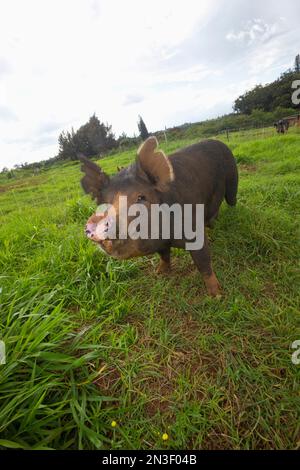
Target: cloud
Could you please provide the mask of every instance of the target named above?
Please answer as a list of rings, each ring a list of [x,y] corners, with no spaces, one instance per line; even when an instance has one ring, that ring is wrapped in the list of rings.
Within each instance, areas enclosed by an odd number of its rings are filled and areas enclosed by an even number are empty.
[[[0,79],[5,75],[12,73],[13,69],[12,64],[6,58],[2,57],[0,57]]]
[[[184,84],[182,85],[196,84],[201,82],[209,77],[210,79],[214,75],[218,76],[220,73],[218,69],[208,68],[210,67],[200,64],[198,64],[191,67],[183,67],[182,69],[174,71],[160,73],[155,77],[153,79],[153,83],[161,86],[166,84],[168,86],[173,85],[177,85]]]
[[[68,124],[67,122],[52,120],[48,120],[43,122],[38,126],[37,131],[38,134],[43,134],[56,133],[65,126],[69,125]]]
[[[0,105],[0,120],[7,121],[17,121],[18,119],[17,115],[15,114],[13,110],[6,106],[4,106]]]
[[[30,147],[30,148],[38,150],[40,148],[45,146],[49,146],[57,143],[57,136],[52,134],[41,134],[43,135],[38,135],[33,138],[33,139],[27,136],[19,137],[15,137],[7,138],[3,140],[4,143],[10,145],[23,145],[26,147]]]
[[[37,149],[41,147],[48,146],[56,144],[58,139],[56,135],[49,135],[45,134],[47,135],[43,135],[36,137],[34,141],[32,143],[31,141],[32,147],[32,148]]]
[[[98,17],[101,13],[101,6],[99,1],[97,0],[88,0],[90,1],[90,5],[91,11],[93,16]]]
[[[128,94],[125,98],[122,105],[127,106],[139,103],[143,101],[144,97],[140,95],[136,94]]]
[[[25,160],[32,161],[50,157],[58,153],[57,135],[64,129],[78,128],[95,112],[102,121],[111,123],[116,136],[124,131],[131,136],[136,130],[137,115],[141,113],[150,131],[202,119],[232,111],[232,103],[237,96],[257,83],[265,83],[274,79],[293,63],[294,57],[298,52],[300,4],[298,0],[285,0],[283,10],[280,2],[226,0],[152,0],[150,8],[145,8],[145,2],[134,0],[119,2],[111,0],[46,0],[42,2],[10,0],[1,11],[0,24],[1,57],[0,62],[0,135],[6,137],[0,141],[0,156],[6,159],[6,166]],[[72,11],[72,21],[67,21]]]
[[[29,141],[28,137],[8,137],[2,140],[6,144],[27,144]]]
[[[237,42],[242,44],[251,45],[258,42],[265,42],[276,36],[284,32],[284,18],[281,18],[279,21],[272,24],[269,24],[262,19],[258,18],[246,22],[243,29],[236,32],[232,31],[226,35],[226,39],[231,42]]]

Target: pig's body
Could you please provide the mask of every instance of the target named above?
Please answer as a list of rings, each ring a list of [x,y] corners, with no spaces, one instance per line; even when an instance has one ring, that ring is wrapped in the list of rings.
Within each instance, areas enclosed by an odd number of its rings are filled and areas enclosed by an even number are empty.
[[[101,196],[95,191],[96,181],[82,180],[83,188],[97,199],[98,203],[105,202],[116,205],[116,195],[126,195],[131,204],[135,203],[138,194],[142,194],[146,205],[157,204],[167,204],[171,206],[176,203],[182,206],[186,204],[204,204],[205,210],[205,225],[210,226],[213,220],[217,217],[219,209],[224,197],[229,205],[235,206],[238,183],[238,174],[235,160],[229,148],[223,142],[212,140],[204,141],[178,151],[168,157],[161,152],[156,152],[157,140],[152,137],[147,140],[138,152],[137,162],[127,168],[123,169],[104,186]],[[94,215],[87,224],[89,235],[95,242],[99,242],[108,253],[119,258],[147,255],[157,252],[161,255],[160,271],[167,271],[170,267],[170,247],[184,248],[186,242],[185,238],[178,240],[171,235],[170,239],[125,241],[117,240],[116,242],[97,240],[91,232],[91,220],[93,225],[103,224],[106,219],[100,218],[98,223]],[[219,295],[219,285],[211,266],[207,237],[201,250],[191,251],[191,255],[198,268],[203,275],[208,291],[212,295]],[[92,170],[96,171],[93,163],[85,161],[84,171],[89,179]],[[98,179],[109,178],[104,174],[98,172]]]
[[[168,157],[172,165],[175,177],[170,189],[170,196],[174,202],[182,204],[205,204],[205,221],[208,225],[216,215],[222,202],[225,197],[228,204],[232,206],[236,204],[236,199],[238,180],[238,174],[235,160],[230,150],[224,143],[214,140],[206,140],[176,152]]]

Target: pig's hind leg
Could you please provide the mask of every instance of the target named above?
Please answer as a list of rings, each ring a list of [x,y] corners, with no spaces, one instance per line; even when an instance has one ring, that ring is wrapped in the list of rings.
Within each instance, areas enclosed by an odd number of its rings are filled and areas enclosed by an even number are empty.
[[[214,228],[215,221],[218,219],[219,214],[219,210],[216,211],[216,212],[209,220],[205,225],[209,228]]]
[[[166,273],[170,271],[171,270],[170,253],[170,247],[168,247],[158,252],[160,256],[160,261],[159,265],[157,269],[157,273],[160,274]]]
[[[221,295],[221,290],[220,285],[212,268],[208,244],[207,236],[205,235],[204,247],[200,250],[192,250],[190,251],[192,258],[198,269],[201,273],[203,277],[206,287],[207,291],[210,296],[216,297]]]

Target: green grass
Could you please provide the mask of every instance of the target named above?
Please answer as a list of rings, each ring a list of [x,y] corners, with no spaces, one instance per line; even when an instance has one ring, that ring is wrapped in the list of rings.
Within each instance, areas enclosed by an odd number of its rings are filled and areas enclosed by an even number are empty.
[[[93,212],[93,203],[81,192],[79,165],[73,163],[57,166],[36,176],[25,171],[12,180],[0,180],[0,265],[0,338],[6,342],[7,364],[0,367],[0,446],[29,449],[161,449],[295,449],[300,447],[300,366],[293,365],[291,343],[300,339],[298,258],[299,254],[299,222],[297,218],[300,192],[300,135],[292,132],[288,135],[251,140],[251,135],[232,135],[229,143],[239,163],[240,175],[239,203],[234,210],[224,206],[214,229],[209,232],[214,267],[225,292],[221,300],[208,299],[200,276],[187,253],[175,250],[173,254],[173,273],[166,277],[155,275],[156,256],[121,263],[105,257],[84,237],[83,229],[87,216]],[[133,160],[135,152],[125,152],[101,161],[103,168],[110,173]],[[180,141],[161,145],[168,152],[184,146],[192,141]],[[161,440],[165,431],[170,436],[167,442]]]

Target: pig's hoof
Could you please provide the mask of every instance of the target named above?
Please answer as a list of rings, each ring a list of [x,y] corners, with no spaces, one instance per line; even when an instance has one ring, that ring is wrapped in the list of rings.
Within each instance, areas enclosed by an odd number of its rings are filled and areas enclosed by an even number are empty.
[[[220,299],[222,296],[221,287],[214,273],[210,276],[205,278],[205,282],[208,295],[215,298]]]
[[[220,286],[212,288],[207,288],[208,295],[219,300],[222,298],[221,290]]]
[[[171,269],[171,267],[170,263],[168,263],[161,261],[158,266],[156,270],[156,273],[159,274],[166,274],[170,273]]]

